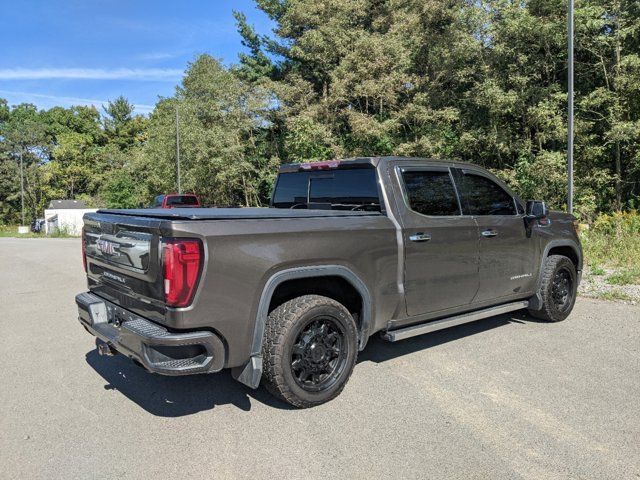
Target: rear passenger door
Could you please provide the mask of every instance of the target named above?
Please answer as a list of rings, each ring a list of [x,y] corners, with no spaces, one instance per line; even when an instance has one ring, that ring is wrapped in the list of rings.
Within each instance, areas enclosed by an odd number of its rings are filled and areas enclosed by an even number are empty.
[[[454,173],[464,212],[474,218],[478,225],[480,234],[479,245],[479,288],[473,303],[490,301],[532,290],[535,255],[535,240],[527,232],[523,208],[516,198],[511,194],[486,172],[472,169],[455,169]]]
[[[396,168],[397,177],[403,193],[395,197],[403,227],[405,263],[405,276],[404,281],[407,315],[412,316],[431,313],[465,305],[471,302],[478,288],[478,231],[472,216],[463,216],[449,167],[418,167],[405,166]]]

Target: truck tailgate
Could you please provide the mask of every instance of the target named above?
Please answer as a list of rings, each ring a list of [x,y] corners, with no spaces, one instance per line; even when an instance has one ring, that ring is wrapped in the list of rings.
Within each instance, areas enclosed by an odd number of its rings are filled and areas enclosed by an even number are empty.
[[[88,285],[92,292],[124,308],[161,321],[164,317],[165,311],[160,239],[163,221],[159,219],[131,217],[99,213],[85,214],[83,240],[86,253]]]

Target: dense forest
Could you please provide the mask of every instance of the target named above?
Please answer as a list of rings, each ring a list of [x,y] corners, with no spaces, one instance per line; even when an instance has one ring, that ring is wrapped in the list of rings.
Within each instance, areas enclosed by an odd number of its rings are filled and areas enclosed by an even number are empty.
[[[482,164],[499,175],[524,197],[545,199],[555,208],[565,207],[567,99],[566,0],[404,0],[257,0],[258,5],[277,25],[272,35],[258,34],[240,11],[235,14],[246,51],[230,68],[207,54],[194,58],[172,97],[160,98],[149,117],[137,115],[126,98],[116,98],[101,110],[84,106],[40,110],[28,104],[10,106],[0,98],[0,224],[20,221],[20,167],[24,173],[26,220],[40,215],[51,198],[80,198],[92,206],[131,207],[149,203],[154,195],[176,190],[176,113],[179,118],[183,190],[201,194],[210,205],[262,205],[267,199],[279,163],[367,155],[406,155],[456,159]],[[640,200],[640,3],[634,0],[576,0],[576,130],[575,134],[576,212],[586,221],[601,212],[638,208]]]

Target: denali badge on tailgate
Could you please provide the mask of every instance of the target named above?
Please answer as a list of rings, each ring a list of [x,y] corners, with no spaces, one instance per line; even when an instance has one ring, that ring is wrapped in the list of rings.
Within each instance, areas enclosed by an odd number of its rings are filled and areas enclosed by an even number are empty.
[[[119,282],[123,284],[126,284],[126,280],[122,277],[118,275],[116,275],[110,272],[106,271],[103,272],[103,277],[106,277]]]

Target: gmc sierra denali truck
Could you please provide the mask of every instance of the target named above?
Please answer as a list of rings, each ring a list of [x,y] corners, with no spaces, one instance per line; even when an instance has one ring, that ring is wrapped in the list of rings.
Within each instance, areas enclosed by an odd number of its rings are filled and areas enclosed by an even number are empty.
[[[216,372],[229,367],[237,380],[255,389],[262,382],[270,392],[296,407],[309,407],[331,400],[341,392],[370,336],[377,333],[390,342],[507,312],[528,308],[531,315],[550,321],[563,321],[573,309],[582,266],[582,254],[574,217],[566,213],[548,212],[543,201],[522,201],[492,174],[475,165],[413,158],[377,157],[281,166],[269,208],[106,210],[85,214],[82,246],[89,291],[76,296],[81,325],[95,337],[100,354],[123,354],[153,373],[177,375]]]

